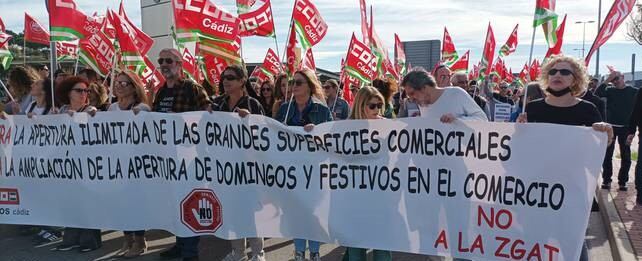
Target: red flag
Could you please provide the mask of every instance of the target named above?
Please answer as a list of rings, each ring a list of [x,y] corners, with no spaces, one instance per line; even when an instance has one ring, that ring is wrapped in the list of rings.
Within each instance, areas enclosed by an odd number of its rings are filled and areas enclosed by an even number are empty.
[[[81,62],[91,68],[102,76],[106,76],[109,72],[113,65],[113,61],[115,54],[115,49],[110,39],[103,33],[99,31],[87,38],[80,40],[80,49],[79,58]]]
[[[247,13],[252,6],[256,3],[256,0],[236,0],[238,11],[239,14]]]
[[[361,25],[362,37],[363,43],[369,46],[370,44],[370,39],[369,26],[367,20],[367,15],[366,4],[365,0],[360,0],[360,7]]]
[[[53,41],[71,41],[71,40],[87,38],[96,33],[100,30],[102,23],[92,17],[88,17],[82,12],[78,10],[73,0],[47,0],[48,7],[52,42]]]
[[[207,80],[214,86],[218,86],[220,82],[220,77],[225,69],[230,64],[226,60],[212,55],[205,55],[204,58],[205,65],[206,75]]]
[[[134,41],[131,29],[126,23],[121,16],[110,10],[107,11],[107,21],[113,25],[115,32],[115,38],[118,42],[121,52],[121,62],[131,70],[140,75],[146,67],[144,57],[140,52]]]
[[[37,21],[25,12],[24,36],[24,41],[35,43],[47,45],[49,44],[50,36],[47,30]]]
[[[314,58],[312,51],[312,48],[307,49],[307,50],[302,63],[302,67],[307,68],[313,71],[316,71],[316,66]]]
[[[240,25],[240,20],[236,17],[226,12],[219,8],[209,0],[196,1],[186,0],[173,0],[172,3],[177,33],[178,42],[193,42],[201,39],[205,39],[218,42],[225,42],[227,43],[235,41],[237,34],[238,36]]]
[[[55,42],[56,46],[57,59],[59,60],[74,59],[74,60],[78,58],[78,55],[79,41],[77,40],[73,41],[61,41]]]
[[[226,60],[230,63],[237,64],[241,64],[242,60],[240,51],[242,43],[241,35],[237,35],[235,41],[230,43],[224,43],[207,40],[203,40],[198,44],[199,49],[199,53],[203,56],[206,54],[212,55]]]
[[[266,74],[264,68],[263,70],[262,66],[257,66],[255,68],[250,76],[252,79],[252,77],[256,78],[259,85],[268,80],[274,78],[271,76]]]
[[[296,63],[297,65],[296,56],[296,50],[295,50],[297,42],[295,32],[294,26],[293,25],[290,31],[289,36],[289,37],[286,48],[286,72],[289,77],[293,77],[295,70],[296,72]]]
[[[370,48],[358,40],[353,33],[351,41],[345,62],[345,70],[348,75],[358,79],[364,83],[369,83],[376,77],[377,65],[377,56],[373,55]]]
[[[444,32],[442,44],[442,56],[441,61],[442,61],[446,64],[451,64],[453,63],[459,58],[455,47],[450,35],[449,34],[446,27],[444,27]]]
[[[119,15],[121,19],[124,32],[128,33],[132,40],[135,46],[138,50],[141,55],[145,56],[154,44],[154,40],[139,28],[133,24],[126,14],[124,6],[121,0],[118,16]]]
[[[512,69],[509,69],[509,70],[505,77],[504,76],[504,81],[508,82],[509,83],[513,83],[514,81],[514,77],[512,71]]]
[[[279,61],[279,58],[277,54],[270,48],[267,52],[262,65],[261,68],[265,74],[271,77],[273,77],[281,72],[282,65]]]
[[[593,44],[585,59],[585,63],[588,65],[593,54],[598,48],[608,41],[609,38],[615,33],[617,29],[630,13],[632,10],[637,0],[615,0],[608,14],[605,19]]]
[[[275,37],[275,26],[272,13],[270,0],[265,0],[264,4],[256,10],[250,12],[239,14],[240,24],[241,24],[240,35],[245,37],[246,36],[256,36]]]
[[[480,72],[481,76],[488,76],[492,70],[492,66],[494,58],[494,54],[496,45],[494,34],[491,26],[489,22],[487,34],[483,51],[483,56],[482,58]]]
[[[609,71],[609,73],[614,73],[612,72],[618,71],[611,65],[606,65],[606,66]]]
[[[555,45],[547,51],[545,58],[547,58],[553,55],[556,55],[561,53],[561,47],[562,49],[564,31],[565,29],[566,15],[565,15],[563,20],[559,27],[558,28],[556,33],[557,37],[557,40]]]
[[[152,88],[154,89],[150,90],[155,93],[164,83],[165,81],[164,77],[160,71],[156,70],[156,68],[152,62],[151,62],[147,56],[146,57],[145,55],[144,60],[146,66],[142,73],[141,74],[141,79],[146,86],[148,82],[152,82]]]
[[[518,26],[520,25],[516,25],[508,40],[506,42],[500,49],[499,53],[499,57],[502,57],[507,56],[515,52],[518,44]]]
[[[195,47],[190,47],[186,46],[186,48],[182,48],[182,63],[183,71],[188,74],[188,77],[197,82],[200,77],[199,72],[198,61],[196,57],[193,53],[195,52],[193,51],[198,49],[198,47],[194,46]],[[193,43],[196,44],[198,43]]]
[[[522,85],[526,85],[530,80],[527,78],[530,78],[529,72],[529,68],[528,64],[525,64],[522,70],[519,75],[519,79],[522,84]]]
[[[540,64],[538,60],[536,58],[532,63],[529,69],[529,76],[531,81],[536,81],[541,72]]]
[[[407,71],[406,64],[406,58],[403,44],[396,33],[395,34],[395,63],[397,71],[401,77],[402,76],[405,75]]]
[[[296,0],[292,17],[296,31],[300,38],[302,47],[305,49],[312,47],[321,41],[327,33],[328,27],[315,5],[309,0]]]
[[[464,55],[459,58],[451,67],[450,65],[450,70],[454,72],[466,72],[468,71],[469,61],[469,52],[471,51],[467,51]]]

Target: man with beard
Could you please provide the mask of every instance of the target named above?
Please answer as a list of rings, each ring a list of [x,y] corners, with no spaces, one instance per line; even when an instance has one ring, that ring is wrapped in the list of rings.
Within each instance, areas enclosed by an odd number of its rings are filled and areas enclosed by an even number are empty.
[[[206,92],[202,87],[187,79],[184,79],[182,72],[182,60],[179,51],[175,49],[168,48],[160,51],[158,62],[160,70],[166,80],[165,84],[159,88],[154,99],[152,108],[154,112],[169,113],[179,113],[183,112],[207,110],[211,105]],[[181,257],[183,261],[191,261],[198,260],[198,246],[200,239],[199,237],[177,237],[175,246],[161,253],[160,256],[165,259],[172,259]]]

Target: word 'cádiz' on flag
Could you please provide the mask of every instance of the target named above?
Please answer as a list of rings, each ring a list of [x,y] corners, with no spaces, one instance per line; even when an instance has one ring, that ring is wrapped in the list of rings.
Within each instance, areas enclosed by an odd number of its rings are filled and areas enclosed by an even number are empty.
[[[205,75],[208,81],[214,86],[218,86],[220,82],[220,77],[225,69],[230,64],[224,59],[220,58],[213,55],[206,54],[205,56],[204,54]]]
[[[123,26],[123,32],[128,33],[133,42],[134,45],[138,51],[142,56],[145,56],[154,44],[154,40],[134,24],[128,17],[125,11],[124,5],[122,1],[121,1],[118,14],[121,21],[121,25]]]
[[[442,63],[447,64],[445,65],[450,65],[455,62],[459,58],[453,41],[446,27],[444,27],[444,31],[442,45],[442,54],[441,52],[442,57],[441,59]]]
[[[96,17],[91,17],[84,14],[84,13],[77,9],[77,6],[73,0],[47,0],[47,5],[49,13],[50,29],[51,41],[68,41],[86,38],[99,31],[102,25],[102,22],[97,20]]]
[[[36,43],[45,45],[49,45],[50,41],[50,36],[48,31],[35,19],[25,12],[24,36],[24,40],[27,42]]]
[[[281,72],[282,65],[279,61],[279,58],[277,54],[270,48],[269,48],[264,59],[261,69],[267,75],[274,78],[275,76]]]
[[[394,34],[395,40],[395,54],[394,52],[395,60],[395,64],[397,71],[401,77],[402,76],[405,75],[407,71],[406,60],[405,52],[403,44],[398,35],[396,33]]]
[[[480,77],[485,77],[490,74],[492,70],[495,50],[496,44],[494,34],[490,22],[487,30],[487,34],[483,51],[482,55],[482,59],[480,65]]]
[[[178,43],[189,42],[196,42],[201,39],[227,43],[234,41],[239,32],[240,24],[240,20],[233,15],[226,12],[211,2],[211,0],[196,1],[186,0],[172,0],[176,30]]]
[[[112,69],[114,59],[116,54],[115,48],[111,40],[101,31],[100,31],[84,39],[80,39],[80,44],[79,61],[88,66],[102,76],[105,77],[109,74],[111,67]]]
[[[300,39],[302,47],[305,49],[312,47],[321,41],[327,33],[328,26],[311,0],[296,0],[292,17],[295,29],[296,32]]]
[[[565,15],[563,19],[561,24],[559,26],[556,33],[557,38],[557,42],[556,43],[553,47],[549,48],[545,57],[546,58],[548,58],[552,56],[552,55],[556,55],[561,54],[561,50],[563,43],[563,38],[565,29],[565,25],[567,16]]]
[[[302,68],[307,68],[313,71],[316,71],[316,65],[313,54],[312,49],[313,48],[310,48],[306,50],[306,53],[304,57],[303,55]]]
[[[56,56],[58,61],[67,60],[74,60],[78,58],[79,46],[79,40],[74,40],[72,41],[59,41],[55,42],[56,50]]]
[[[558,16],[555,11],[556,0],[537,0],[536,5],[535,16],[533,26],[534,27],[541,25],[545,35],[545,38],[549,46],[550,47],[554,46],[557,40],[556,37],[557,22]]]
[[[363,83],[370,83],[376,77],[378,56],[372,54],[372,52],[370,48],[358,40],[353,33],[345,62],[345,71],[348,75],[358,79]]]
[[[456,72],[463,72],[467,73],[468,72],[469,60],[469,55],[470,51],[468,50],[463,56],[459,57],[459,58],[453,65],[449,67],[451,71]]]
[[[592,45],[590,50],[585,58],[585,63],[588,65],[594,52],[609,40],[611,36],[615,33],[617,29],[626,18],[631,12],[637,0],[615,0],[601,27],[595,40]]]
[[[519,24],[517,24],[505,44],[500,48],[499,53],[499,57],[502,57],[507,56],[515,52],[518,44],[518,28]]]
[[[275,25],[271,8],[271,4],[270,0],[265,0],[265,2],[256,10],[244,13],[240,13],[239,16],[241,28],[240,29],[240,35],[245,37],[250,36],[276,37],[275,32]]]

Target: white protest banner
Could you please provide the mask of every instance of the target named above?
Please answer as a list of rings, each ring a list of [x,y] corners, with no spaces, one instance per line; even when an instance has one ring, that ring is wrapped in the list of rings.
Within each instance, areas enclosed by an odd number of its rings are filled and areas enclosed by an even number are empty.
[[[307,133],[300,128],[289,128],[269,118],[253,115],[241,120],[236,114],[196,112],[181,114],[142,113],[138,115],[106,112],[92,118],[85,114],[26,117],[16,116],[0,123],[0,224],[30,224],[123,230],[164,229],[181,236],[211,234],[228,239],[251,237],[302,238],[349,246],[485,260],[509,259],[578,260],[606,141],[605,135],[587,128],[541,124],[514,124],[458,121],[449,125],[425,118],[367,121],[343,121],[316,126],[314,131]]]

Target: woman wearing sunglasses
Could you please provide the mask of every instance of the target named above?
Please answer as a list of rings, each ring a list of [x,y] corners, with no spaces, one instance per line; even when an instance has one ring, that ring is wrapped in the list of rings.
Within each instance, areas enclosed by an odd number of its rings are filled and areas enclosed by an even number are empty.
[[[330,110],[324,103],[324,96],[321,89],[321,86],[315,74],[312,70],[306,68],[298,71],[294,75],[294,83],[292,87],[293,100],[282,105],[276,115],[275,119],[289,126],[303,126],[305,131],[311,131],[316,125],[333,120]],[[306,246],[309,246],[310,256],[310,261],[320,261],[320,257],[319,253],[320,247],[320,243],[316,241],[301,239],[294,239],[295,249],[295,261],[305,261],[305,256]]]
[[[612,141],[613,137],[613,132],[612,128],[609,124],[602,122],[601,115],[595,106],[591,103],[578,98],[583,95],[585,88],[588,84],[589,78],[584,63],[568,56],[558,55],[550,58],[542,68],[542,73],[539,77],[539,81],[541,86],[545,87],[546,97],[528,103],[526,107],[526,113],[521,114],[518,119],[519,123],[531,122],[548,123],[579,126],[591,126],[594,130],[607,133],[609,145]],[[585,242],[582,248],[580,260],[588,260],[588,249]]]
[[[349,118],[355,120],[369,120],[384,119],[383,115],[385,106],[385,100],[381,93],[376,88],[369,86],[367,86],[362,88],[358,91],[354,100],[354,106]],[[342,261],[367,261],[367,249],[348,247],[345,252]],[[373,250],[373,261],[391,261],[392,259],[391,252],[383,250]]]
[[[259,95],[261,104],[265,111],[265,116],[272,118],[272,113],[271,109],[273,106],[275,102],[275,100],[273,96],[274,92],[274,84],[271,79],[269,79],[260,84],[260,90],[260,95]]]
[[[89,104],[88,96],[90,91],[88,82],[79,77],[70,77],[61,82],[58,89],[58,93],[57,97],[62,105],[58,113],[67,113],[71,116],[76,112],[86,112],[93,116],[96,113],[97,109]],[[97,229],[71,228],[65,228],[63,238],[63,243],[52,250],[57,251],[67,251],[79,248],[80,252],[89,252],[97,249],[102,246],[101,231]]]
[[[242,117],[252,114],[264,115],[264,111],[260,102],[256,99],[249,96],[249,92],[253,92],[252,87],[248,79],[248,75],[246,69],[239,65],[229,65],[223,72],[221,76],[222,90],[224,93],[213,100],[212,110],[224,112],[236,112]],[[246,250],[246,241],[249,241],[252,253],[251,261],[265,261],[264,244],[263,238],[249,238],[247,239],[239,239],[231,241],[232,251],[221,260],[226,261],[233,261],[246,260],[245,252]]]
[[[89,87],[89,83],[79,77],[70,77],[61,82],[56,95],[62,105],[60,109],[59,113],[67,113],[71,115],[76,112],[86,112],[93,116],[98,109],[93,106],[89,105],[89,94],[91,91]]]
[[[109,106],[108,111],[132,111],[136,114],[141,111],[150,111],[151,109],[148,104],[147,97],[143,84],[139,77],[134,73],[130,71],[123,71],[118,74],[114,83],[114,94],[119,101]],[[142,255],[147,249],[147,245],[145,239],[145,233],[144,229],[139,231],[124,231],[124,240],[123,245],[119,251],[114,255],[117,257],[133,258]]]

